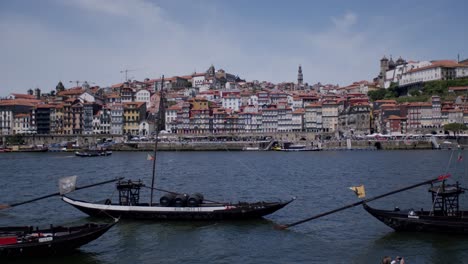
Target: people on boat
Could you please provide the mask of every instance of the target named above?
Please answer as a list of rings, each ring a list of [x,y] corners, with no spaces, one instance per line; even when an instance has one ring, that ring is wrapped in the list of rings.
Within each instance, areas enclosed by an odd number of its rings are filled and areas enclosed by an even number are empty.
[[[404,258],[397,256],[395,259],[391,260],[393,259],[389,256],[384,256],[381,262],[381,264],[403,264],[405,263]]]

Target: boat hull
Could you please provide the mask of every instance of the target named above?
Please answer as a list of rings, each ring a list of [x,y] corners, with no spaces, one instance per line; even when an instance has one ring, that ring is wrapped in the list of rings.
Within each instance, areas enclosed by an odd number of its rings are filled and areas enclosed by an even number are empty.
[[[29,242],[25,242],[13,244],[0,245],[0,258],[30,257],[45,256],[62,255],[67,253],[98,238],[110,229],[115,223],[110,224],[87,224],[82,226],[66,228],[64,227],[58,227],[54,228],[54,231],[48,230],[38,230],[42,233],[55,232],[61,231],[62,235],[55,235],[52,237],[47,237]],[[5,227],[0,229],[0,233],[6,233],[13,229],[21,230],[21,228],[25,230],[30,227]],[[69,230],[76,230],[70,232]]]
[[[64,196],[62,200],[89,215],[95,217],[109,217],[109,215],[124,219],[152,220],[156,221],[179,220],[233,220],[254,219],[259,218],[272,213],[282,208],[295,199],[285,202],[270,202],[242,203],[225,205],[221,204],[215,204],[211,205],[207,204],[197,207],[174,207],[152,206],[145,205],[131,206],[111,205],[90,203],[82,201],[74,200],[68,197]]]
[[[468,211],[461,212],[458,216],[444,216],[430,215],[430,212],[426,211],[418,211],[406,210],[402,211],[396,210],[381,210],[375,209],[365,204],[363,204],[364,209],[369,213],[388,226],[394,229],[396,231],[409,232],[428,232],[447,233],[468,234],[468,218],[462,216],[468,216]]]

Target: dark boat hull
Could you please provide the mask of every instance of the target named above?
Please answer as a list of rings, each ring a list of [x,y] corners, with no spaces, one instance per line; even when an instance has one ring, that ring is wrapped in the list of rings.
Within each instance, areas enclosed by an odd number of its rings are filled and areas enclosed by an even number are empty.
[[[82,157],[95,157],[104,156],[108,156],[112,155],[112,152],[110,151],[105,151],[101,152],[75,152],[75,156]]]
[[[468,211],[461,212],[458,216],[442,216],[432,215],[427,211],[417,211],[407,210],[403,211],[387,210],[380,210],[372,208],[366,204],[363,204],[364,209],[379,220],[396,231],[411,232],[426,232],[449,233],[468,234]]]
[[[228,205],[224,205],[192,207],[168,207],[143,205],[137,206],[128,206],[95,204],[74,200],[68,197],[64,197],[61,199],[87,214],[94,217],[109,217],[109,215],[117,218],[160,221],[175,220],[242,220],[259,218],[272,213],[282,208],[295,199],[285,202],[269,202],[243,203]]]
[[[62,255],[67,253],[98,238],[110,229],[115,223],[110,224],[103,224],[99,225],[95,224],[88,224],[78,227],[70,227],[70,229],[74,229],[83,228],[81,230],[67,234],[54,236],[50,241],[45,240],[41,242],[37,240],[29,242],[18,243],[14,244],[0,245],[0,258],[29,257],[45,256]],[[6,232],[12,229],[12,227],[5,228],[0,228],[0,233]],[[58,227],[53,230],[57,231],[62,228],[65,230],[69,228]],[[51,230],[39,230],[42,232],[47,232]],[[17,228],[21,230],[21,227]],[[24,229],[29,227],[23,227]]]

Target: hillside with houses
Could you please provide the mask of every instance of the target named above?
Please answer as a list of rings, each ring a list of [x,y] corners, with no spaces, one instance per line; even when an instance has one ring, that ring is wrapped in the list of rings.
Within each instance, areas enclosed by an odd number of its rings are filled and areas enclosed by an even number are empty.
[[[388,134],[425,133],[444,133],[442,126],[453,123],[468,124],[468,109],[465,109],[468,85],[443,87],[443,95],[426,93],[423,101],[402,102],[399,98],[415,98],[424,93],[428,83],[436,81],[444,85],[454,80],[466,81],[468,77],[468,61],[406,61],[400,58],[395,62],[384,57],[380,62],[380,74],[372,81],[357,81],[345,86],[318,83],[314,84],[304,83],[302,67],[298,68],[296,82],[273,83],[265,81],[247,81],[222,69],[216,70],[212,64],[205,72],[157,79],[132,80],[103,87],[77,82],[75,87],[66,88],[60,81],[52,92],[44,93],[38,88],[19,93],[13,93],[0,100],[0,135],[30,134],[53,135],[113,135],[150,136],[154,134],[156,115],[159,108],[161,88],[165,93],[165,132],[180,134],[247,134],[309,132],[318,134],[327,133],[340,137],[362,136],[374,133]],[[375,98],[376,93],[383,95]]]

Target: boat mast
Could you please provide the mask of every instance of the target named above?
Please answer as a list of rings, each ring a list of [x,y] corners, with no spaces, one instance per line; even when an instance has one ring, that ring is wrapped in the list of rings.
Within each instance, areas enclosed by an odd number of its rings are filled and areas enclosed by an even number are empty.
[[[165,123],[163,119],[164,117],[164,112],[165,108],[164,103],[164,75],[162,75],[161,82],[160,96],[158,113],[157,115],[157,119],[155,129],[156,129],[155,138],[154,150],[153,157],[153,163],[151,189],[150,206],[152,205],[153,201],[154,184],[155,180],[156,155],[157,153],[158,139],[160,130],[164,127],[164,123]],[[156,91],[157,89],[157,83],[156,85]]]

